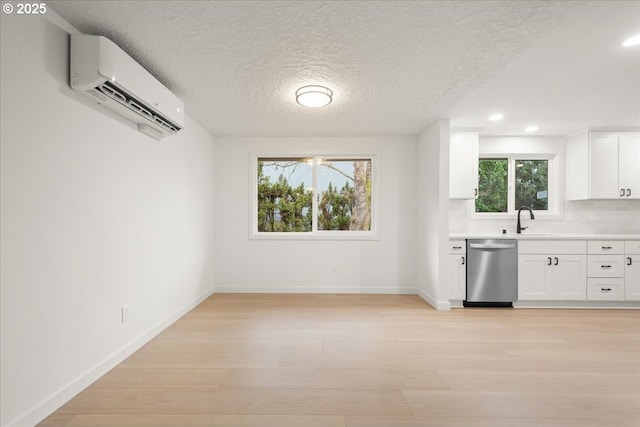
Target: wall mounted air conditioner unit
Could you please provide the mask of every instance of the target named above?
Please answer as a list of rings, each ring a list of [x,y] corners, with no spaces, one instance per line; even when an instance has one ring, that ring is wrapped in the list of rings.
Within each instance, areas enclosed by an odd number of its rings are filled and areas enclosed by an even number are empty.
[[[139,64],[114,43],[105,37],[90,35],[71,35],[70,62],[70,84],[73,89],[87,95],[97,103],[138,124],[138,130],[157,139],[175,134],[184,127],[184,105],[182,101]]]

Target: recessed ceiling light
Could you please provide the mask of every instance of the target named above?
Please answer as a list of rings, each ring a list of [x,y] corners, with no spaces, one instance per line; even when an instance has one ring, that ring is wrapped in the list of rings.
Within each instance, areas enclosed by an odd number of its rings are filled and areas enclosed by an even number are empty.
[[[524,129],[526,133],[527,132],[534,132],[538,130],[539,128],[537,126],[533,125],[534,126],[529,126]]]
[[[332,102],[333,91],[323,86],[314,85],[310,85],[299,88],[296,92],[296,101],[301,105],[314,108],[326,106]]]
[[[635,45],[640,45],[640,34],[637,34],[627,39],[623,42],[622,46],[626,47],[637,46]]]
[[[498,121],[502,119],[503,119],[504,115],[501,113],[495,113],[491,115],[487,118],[491,121]]]

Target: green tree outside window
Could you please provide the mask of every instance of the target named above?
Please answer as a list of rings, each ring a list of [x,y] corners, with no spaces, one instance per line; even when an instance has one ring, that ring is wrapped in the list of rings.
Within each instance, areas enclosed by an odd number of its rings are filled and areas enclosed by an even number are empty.
[[[515,208],[517,209],[523,206],[528,206],[534,210],[548,210],[548,160],[516,160],[515,165]]]
[[[528,160],[508,158],[481,158],[478,165],[478,196],[475,202],[476,213],[504,213],[517,210],[523,206],[527,206],[534,210],[541,211],[549,211],[549,161],[545,159]],[[510,195],[509,184],[510,175],[515,182]]]
[[[479,159],[479,187],[478,196],[476,200],[476,212],[508,212],[508,159]]]
[[[313,206],[314,192],[312,185],[316,171],[317,217],[315,218],[316,230],[325,231],[332,230],[371,231],[371,159],[316,159],[317,165],[315,170],[313,165],[314,159],[290,158],[258,158],[257,232],[310,232],[314,230]]]

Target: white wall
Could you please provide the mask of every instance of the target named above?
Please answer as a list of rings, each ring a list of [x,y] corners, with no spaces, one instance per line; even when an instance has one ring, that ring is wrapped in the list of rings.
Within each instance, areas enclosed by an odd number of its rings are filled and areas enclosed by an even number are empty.
[[[419,294],[433,306],[439,309],[448,309],[449,305],[447,288],[448,264],[447,250],[449,223],[448,217],[449,171],[449,120],[441,120],[433,124],[419,135],[418,146],[418,152],[416,158],[418,173],[418,216],[417,220],[418,240],[418,257],[417,264],[418,272]]]
[[[514,153],[558,153],[560,160],[559,186],[560,192],[560,215],[548,217],[537,215],[535,221],[526,220],[530,232],[541,233],[571,233],[640,234],[640,200],[614,200],[566,201],[564,196],[565,182],[565,166],[566,138],[561,136],[481,137],[479,144],[479,154]],[[517,218],[513,217],[502,219],[482,219],[473,214],[474,200],[450,200],[450,233],[455,234],[468,234],[499,233],[505,228],[509,232],[515,232]]]
[[[141,134],[124,121],[108,115],[68,87],[68,33],[42,17],[2,14],[1,100],[1,233],[1,424],[27,426],[36,423],[213,290],[213,137],[189,118],[182,134],[159,142]],[[130,321],[121,325],[120,309],[130,303]]]
[[[216,138],[215,168],[216,220],[215,272],[216,292],[258,292],[415,293],[416,206],[415,159],[416,139],[412,137],[314,138],[230,138]],[[250,222],[250,152],[298,155],[353,155],[376,154],[380,173],[378,209],[379,240],[336,241],[316,240],[249,240]]]

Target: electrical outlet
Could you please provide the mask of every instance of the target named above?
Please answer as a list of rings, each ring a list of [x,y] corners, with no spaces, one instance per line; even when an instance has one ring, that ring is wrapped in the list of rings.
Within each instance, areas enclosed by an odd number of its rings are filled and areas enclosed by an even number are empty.
[[[124,324],[129,320],[129,315],[130,305],[126,305],[121,307],[121,323]]]

